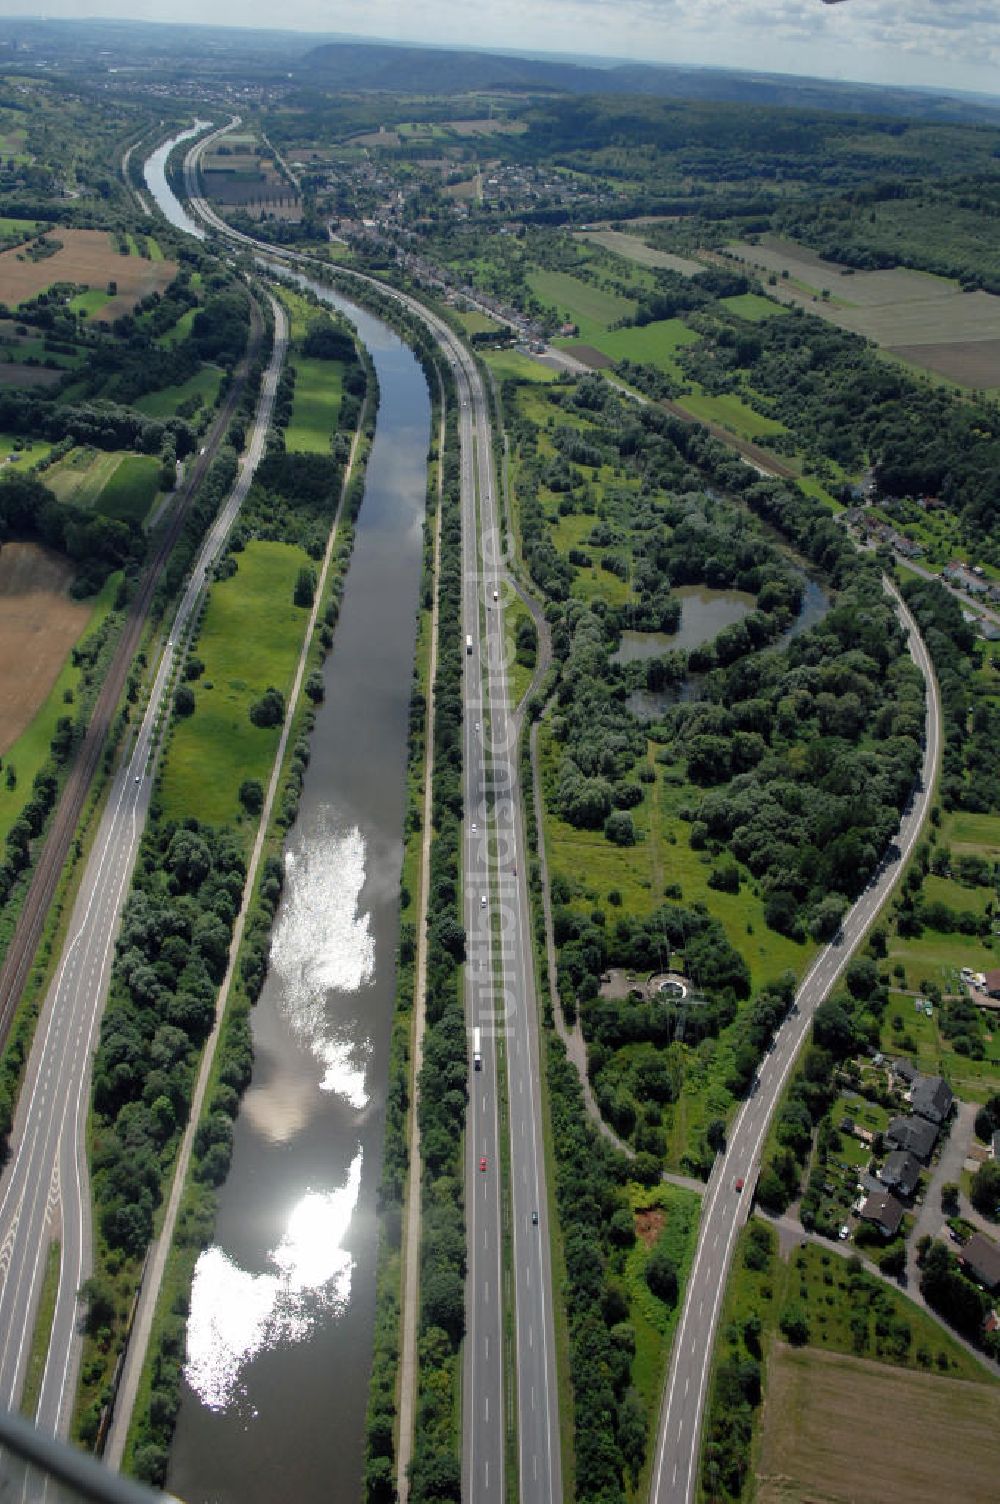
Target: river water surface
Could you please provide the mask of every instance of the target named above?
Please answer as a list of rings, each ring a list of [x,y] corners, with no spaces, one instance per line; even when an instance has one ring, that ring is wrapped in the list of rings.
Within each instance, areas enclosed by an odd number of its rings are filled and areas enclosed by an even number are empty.
[[[175,146],[200,134],[212,122],[196,120],[192,127],[163,143],[144,163],[144,176],[148,189],[163,214],[173,226],[199,239],[205,239],[205,232],[187,213],[168,185],[166,179],[166,163]]]
[[[285,887],[275,923],[269,977],[252,1017],[255,1069],[237,1121],[231,1172],[220,1192],[215,1241],[199,1258],[191,1295],[185,1379],[167,1486],[181,1499],[226,1504],[356,1504],[362,1493],[364,1422],[373,1333],[376,1221],[397,937],[408,712],[421,558],[430,408],[425,379],[411,351],[378,319],[331,297],[353,320],[375,363],[381,393],[377,427],[334,646],[324,668],[325,699],[318,711],[298,820],[286,846]]]

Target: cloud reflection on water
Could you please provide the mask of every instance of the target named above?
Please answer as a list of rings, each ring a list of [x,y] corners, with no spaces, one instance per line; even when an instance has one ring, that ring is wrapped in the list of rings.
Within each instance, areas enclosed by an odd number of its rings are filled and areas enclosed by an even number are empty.
[[[213,1245],[199,1256],[192,1283],[185,1378],[204,1405],[214,1411],[226,1411],[246,1390],[241,1377],[247,1365],[262,1351],[305,1341],[319,1318],[345,1310],[350,1294],[355,1259],[342,1247],[355,1209],[361,1182],[362,1154],[359,1150],[351,1164],[345,1186],[330,1192],[308,1191],[292,1209],[283,1237],[267,1257],[275,1272],[255,1273],[241,1269],[220,1247]]]
[[[311,833],[307,850],[287,853],[284,900],[271,948],[271,965],[282,983],[278,1007],[295,1035],[323,1067],[320,1089],[338,1094],[359,1111],[367,1105],[366,1072],[370,1041],[357,1039],[355,1027],[337,1030],[328,1019],[328,993],[354,994],[373,979],[375,948],[369,913],[358,914],[358,902],[366,877],[366,845],[359,828],[336,832],[330,811],[324,811],[319,827]]]

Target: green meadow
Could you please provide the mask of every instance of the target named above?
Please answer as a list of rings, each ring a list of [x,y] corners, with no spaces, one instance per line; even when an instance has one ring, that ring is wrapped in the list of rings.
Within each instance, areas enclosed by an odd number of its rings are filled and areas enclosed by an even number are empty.
[[[291,419],[285,432],[285,448],[290,453],[314,453],[329,454],[341,404],[343,369],[341,362],[306,357],[296,353],[291,360],[296,373],[295,393]]]
[[[288,698],[309,612],[292,604],[297,571],[308,559],[303,549],[285,543],[252,541],[236,557],[237,573],[213,584],[201,630],[191,652],[205,663],[204,673],[190,684],[196,700],[193,714],[175,720],[160,779],[160,796],[166,820],[192,816],[203,822],[218,825],[240,821],[238,790],[244,778],[256,778],[266,786],[280,735],[280,727],[258,728],[249,721],[249,707],[272,685]]]
[[[581,339],[590,342],[620,318],[633,316],[636,306],[634,300],[603,290],[564,272],[537,270],[529,273],[526,280],[535,296],[559,315],[577,324]]]
[[[220,368],[213,366],[204,366],[185,382],[147,393],[136,400],[132,405],[148,416],[156,418],[168,418],[175,415],[180,405],[194,397],[200,397],[204,406],[209,407],[214,406],[223,374]]]

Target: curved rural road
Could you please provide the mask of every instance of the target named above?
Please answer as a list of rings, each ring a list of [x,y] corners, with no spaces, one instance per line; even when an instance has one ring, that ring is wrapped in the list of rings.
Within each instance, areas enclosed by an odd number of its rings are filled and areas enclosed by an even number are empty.
[[[763,1147],[772,1118],[808,1032],[815,1009],[830,992],[888,898],[920,834],[930,806],[940,760],[941,738],[940,698],[931,659],[914,620],[893,584],[885,582],[907,634],[909,651],[923,674],[926,688],[925,745],[919,784],[902,820],[896,842],[870,884],[845,917],[839,936],[818,953],[799,988],[794,1007],[779,1030],[732,1128],[725,1153],[717,1158],[704,1198],[698,1242],[672,1350],[670,1368],[662,1402],[651,1481],[652,1504],[687,1504],[695,1498],[699,1472],[701,1427],[720,1312],[737,1235],[749,1215]],[[738,1178],[745,1183],[741,1193],[734,1188]]]

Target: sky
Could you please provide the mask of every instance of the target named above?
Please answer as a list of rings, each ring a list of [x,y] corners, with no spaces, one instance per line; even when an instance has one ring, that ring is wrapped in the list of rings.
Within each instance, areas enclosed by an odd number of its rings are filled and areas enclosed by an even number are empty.
[[[1000,94],[1000,0],[851,0],[828,6],[820,0],[491,0],[488,5],[471,5],[468,0],[286,0],[279,8],[270,0],[103,0],[27,0],[0,0],[0,14],[79,18],[86,14],[128,19],[291,29],[401,41],[722,66],[900,85],[924,85]]]

